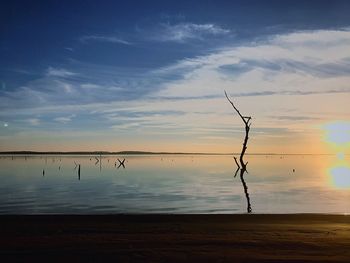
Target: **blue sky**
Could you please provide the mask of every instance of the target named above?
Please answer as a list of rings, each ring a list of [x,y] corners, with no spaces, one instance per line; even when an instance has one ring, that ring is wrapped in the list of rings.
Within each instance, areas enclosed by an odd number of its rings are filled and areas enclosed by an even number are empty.
[[[344,1],[141,1],[6,1],[0,3],[0,112],[0,150],[113,150],[226,151],[239,151],[241,136],[239,119],[235,119],[223,95],[224,88],[235,98],[242,109],[257,118],[254,124],[255,142],[252,151],[300,152],[303,143],[315,140],[311,151],[320,151],[321,147],[315,138],[322,142],[322,131],[328,122],[337,121],[346,123],[348,114],[350,53],[350,2]],[[285,140],[296,146],[286,148]]]

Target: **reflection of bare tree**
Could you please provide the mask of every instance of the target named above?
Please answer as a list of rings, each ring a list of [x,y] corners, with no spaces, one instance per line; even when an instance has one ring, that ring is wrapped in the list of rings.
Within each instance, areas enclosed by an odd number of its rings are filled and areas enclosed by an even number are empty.
[[[250,198],[248,190],[248,187],[245,181],[244,177],[244,173],[246,173],[247,172],[246,167],[244,168],[237,168],[236,172],[234,177],[236,177],[239,171],[240,173],[240,177],[244,190],[245,195],[247,202],[247,212],[250,213],[252,212],[252,206],[251,208]]]
[[[245,137],[243,143],[243,145],[239,159],[240,163],[240,165],[238,162],[236,157],[234,157],[235,162],[237,166],[237,169],[235,173],[235,177],[236,177],[238,172],[240,172],[240,177],[244,190],[247,201],[247,212],[249,213],[253,212],[251,207],[249,194],[247,185],[244,179],[244,175],[247,171],[247,166],[248,162],[245,163],[243,159],[247,148],[248,138],[249,140],[249,134],[251,123],[251,121],[252,117],[248,116],[243,116],[240,112],[236,107],[225,91],[225,95],[227,99],[242,120],[245,126]]]

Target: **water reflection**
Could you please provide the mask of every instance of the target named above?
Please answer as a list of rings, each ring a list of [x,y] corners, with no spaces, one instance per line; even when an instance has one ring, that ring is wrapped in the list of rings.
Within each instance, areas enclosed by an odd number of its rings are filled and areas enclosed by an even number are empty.
[[[330,169],[330,175],[331,173],[333,183],[335,187],[340,188],[350,188],[350,168],[345,166],[337,166],[339,167],[334,167]]]
[[[247,213],[251,213],[252,212],[251,201],[250,203],[250,198],[248,190],[248,187],[246,183],[244,178],[244,174],[247,173],[247,170],[245,165],[243,168],[240,168],[238,167],[235,173],[234,177],[236,177],[239,171],[240,177],[240,178],[244,191],[247,203]]]
[[[329,146],[330,146],[335,150],[337,159],[328,166],[327,170],[331,185],[335,188],[342,189],[350,189],[350,165],[345,157],[345,153],[349,149],[350,145],[350,121],[335,121],[327,124],[323,127],[325,131],[325,140]]]
[[[128,156],[125,162],[125,168],[116,169],[119,164],[117,157],[123,162],[123,156],[102,156],[101,161],[103,168],[99,173],[100,159],[98,155],[84,156],[62,156],[62,162],[60,156],[26,156],[0,156],[0,214],[37,213],[236,213],[309,213],[350,213],[350,181],[350,167],[348,155],[340,154],[336,160],[335,155],[305,156],[278,156],[270,155],[264,156],[247,156],[249,163],[249,171],[238,169],[230,156],[203,155],[199,156],[180,155],[176,156],[165,155],[145,156],[140,155]],[[99,162],[94,166],[97,158]]]

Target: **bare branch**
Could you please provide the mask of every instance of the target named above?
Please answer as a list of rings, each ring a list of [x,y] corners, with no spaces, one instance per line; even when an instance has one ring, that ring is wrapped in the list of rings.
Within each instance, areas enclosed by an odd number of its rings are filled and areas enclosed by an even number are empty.
[[[243,158],[247,148],[248,138],[249,140],[249,133],[251,124],[250,120],[251,122],[252,117],[250,116],[243,116],[240,112],[236,107],[232,101],[228,96],[225,90],[224,92],[227,99],[234,109],[238,114],[244,123],[245,125],[245,136],[241,152],[240,157],[240,167],[246,169],[247,162],[246,164],[243,159]],[[235,158],[236,164],[237,162]]]
[[[238,172],[239,170],[240,172],[240,167],[238,167],[235,173],[234,178],[237,176]]]
[[[228,96],[226,92],[227,91],[223,91],[225,92],[225,95],[227,99],[235,110],[239,115],[243,121],[245,123],[246,123],[245,119],[241,114],[237,108],[235,106]]]
[[[240,165],[238,164],[237,159],[238,158],[234,157],[235,162],[238,168],[239,169],[240,169]]]

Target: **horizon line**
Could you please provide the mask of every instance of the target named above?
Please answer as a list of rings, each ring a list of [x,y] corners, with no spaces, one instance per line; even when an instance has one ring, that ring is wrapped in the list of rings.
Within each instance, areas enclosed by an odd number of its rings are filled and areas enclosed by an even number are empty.
[[[240,155],[240,152],[224,153],[216,152],[212,153],[208,152],[166,152],[162,151],[158,152],[148,151],[133,151],[135,150],[127,151],[28,151],[24,150],[22,151],[0,151],[0,155],[46,155],[44,154],[51,155],[70,155],[68,154],[75,155],[114,155],[118,154],[131,155],[153,154],[154,155],[161,154],[165,154],[172,155],[170,154],[179,155]],[[247,153],[244,155],[336,155],[336,153],[273,153],[264,152],[260,153]]]

